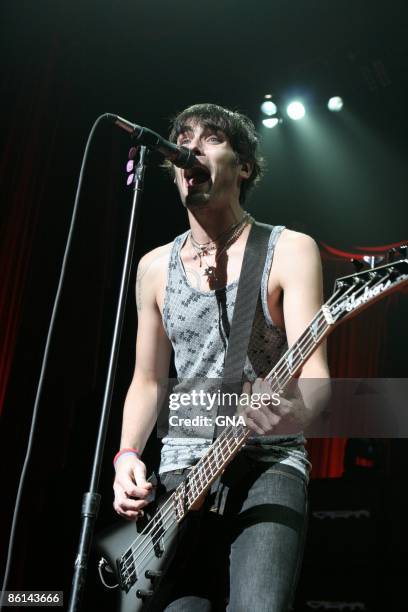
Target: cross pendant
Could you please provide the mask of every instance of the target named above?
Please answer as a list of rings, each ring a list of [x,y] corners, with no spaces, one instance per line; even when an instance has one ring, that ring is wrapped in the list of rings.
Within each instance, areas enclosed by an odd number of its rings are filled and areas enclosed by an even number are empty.
[[[216,274],[215,276],[216,270],[217,269],[213,266],[209,266],[205,269],[204,274],[206,276],[207,276],[208,281],[212,280],[216,280]]]

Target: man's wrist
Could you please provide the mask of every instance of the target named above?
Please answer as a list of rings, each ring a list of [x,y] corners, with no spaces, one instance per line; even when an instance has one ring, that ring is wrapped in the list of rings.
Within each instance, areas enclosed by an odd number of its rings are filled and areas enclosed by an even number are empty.
[[[117,452],[113,460],[113,464],[114,468],[116,468],[116,464],[119,459],[124,456],[129,455],[133,455],[140,459],[141,455],[140,451],[138,449],[132,448],[123,448]]]

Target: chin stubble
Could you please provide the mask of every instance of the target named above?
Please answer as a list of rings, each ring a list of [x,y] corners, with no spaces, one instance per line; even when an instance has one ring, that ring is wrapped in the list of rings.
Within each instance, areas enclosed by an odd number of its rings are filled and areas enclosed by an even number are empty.
[[[203,205],[205,205],[209,202],[210,198],[210,194],[206,193],[195,193],[187,195],[185,202],[186,207],[193,207]]]
[[[208,203],[210,199],[211,190],[212,186],[212,183],[210,183],[207,189],[204,191],[199,190],[188,193],[186,197],[185,204],[187,206],[195,206],[204,205]]]

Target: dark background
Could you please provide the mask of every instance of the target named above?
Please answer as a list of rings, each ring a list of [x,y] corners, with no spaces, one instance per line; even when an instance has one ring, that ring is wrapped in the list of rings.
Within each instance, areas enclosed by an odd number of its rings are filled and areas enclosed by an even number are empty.
[[[27,444],[33,401],[85,142],[92,123],[100,113],[114,112],[166,135],[170,116],[195,102],[213,102],[245,112],[258,125],[269,172],[247,206],[256,219],[310,233],[322,247],[326,280],[351,268],[323,248],[326,244],[348,254],[403,241],[407,236],[407,133],[406,100],[408,63],[406,3],[402,1],[380,2],[275,1],[171,2],[90,1],[81,3],[65,0],[30,2],[2,3],[0,44],[2,117],[0,262],[2,278],[0,290],[1,333],[0,396],[2,411],[2,536],[7,540],[19,473]],[[93,143],[49,365],[26,489],[10,587],[68,589],[78,533],[81,496],[87,486],[106,369],[131,199],[124,169],[130,142],[124,133],[102,124]],[[398,583],[403,575],[399,561],[406,538],[404,495],[406,478],[406,441],[383,442],[372,472],[357,475],[367,484],[344,485],[344,478],[333,480],[315,480],[312,499],[353,504],[353,490],[369,492],[355,503],[376,505],[371,527],[380,565],[360,564],[368,577],[371,600],[380,592],[382,609],[401,610]],[[113,520],[111,458],[118,446],[122,405],[133,367],[136,320],[133,291],[135,266],[140,255],[186,229],[186,217],[171,183],[160,168],[148,170],[101,484],[103,497],[100,526]],[[399,294],[382,302],[331,336],[329,350],[333,375],[406,377],[407,330],[406,295]],[[283,112],[285,103],[300,96],[309,111],[303,122],[285,121],[271,131],[261,127],[259,105],[268,92]],[[312,452],[315,476],[342,476],[344,441],[334,441]],[[345,544],[340,553],[334,544],[325,551],[309,545],[313,561],[326,558],[348,566],[356,556]],[[363,600],[363,594],[349,589],[350,580],[339,578],[340,592],[309,594],[314,600]],[[340,114],[329,113],[324,106],[331,95],[342,95],[346,106]],[[371,491],[381,492],[374,504]],[[149,456],[156,457],[153,443]]]

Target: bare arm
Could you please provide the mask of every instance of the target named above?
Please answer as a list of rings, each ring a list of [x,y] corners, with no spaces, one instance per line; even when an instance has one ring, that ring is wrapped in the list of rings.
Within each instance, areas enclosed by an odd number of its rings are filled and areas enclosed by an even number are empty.
[[[323,297],[322,271],[319,250],[314,240],[307,235],[294,232],[288,232],[288,236],[282,244],[278,243],[277,250],[279,282],[283,290],[283,306],[285,325],[288,342],[290,348],[305,329],[322,305]],[[326,343],[324,342],[316,350],[303,367],[300,378],[327,378],[329,374],[326,357]]]
[[[145,255],[139,263],[136,284],[136,300],[138,312],[138,328],[136,344],[136,361],[133,377],[128,390],[124,406],[121,441],[120,448],[135,448],[142,452],[156,421],[167,379],[171,352],[171,346],[163,327],[158,301],[160,290],[159,286],[163,276],[163,247]],[[146,499],[152,487],[146,480],[146,467],[135,455],[122,455],[116,462],[116,476],[114,484],[115,498],[114,507],[117,512],[126,518],[133,519],[137,517],[141,509],[148,503]]]
[[[280,260],[279,271],[280,282],[284,293],[283,306],[286,332],[288,340],[288,347],[292,346],[310,323],[322,304],[323,300],[322,270],[319,250],[314,240],[306,235],[295,232],[288,232],[286,239],[282,244],[278,255]],[[322,342],[304,365],[299,376],[299,388],[303,401],[294,404],[296,421],[303,427],[310,423],[320,412],[326,404],[330,396],[329,370],[327,365],[326,342]]]
[[[133,377],[125,400],[121,442],[121,447],[134,447],[142,451],[157,419],[157,410],[160,406],[163,393],[163,384],[167,382],[168,375],[171,346],[162,324],[162,320],[157,301],[157,286],[159,278],[158,267],[162,261],[156,259],[152,261],[153,253],[143,257],[139,264],[136,283],[136,298],[138,313],[138,328],[136,344],[136,361]]]
[[[285,328],[290,348],[304,331],[320,308],[323,299],[321,262],[318,248],[313,239],[306,235],[286,230],[277,244],[274,260],[274,267],[278,282],[283,292],[283,309]],[[309,424],[320,412],[327,402],[330,396],[329,372],[326,357],[326,347],[324,342],[316,350],[302,368],[299,379],[299,393],[287,400],[282,398],[279,406],[267,405],[259,410],[250,412],[248,424],[256,433],[263,434],[271,433],[276,434],[294,433]],[[270,390],[269,385],[258,379],[252,387],[253,392],[269,394]],[[244,389],[248,393],[251,387],[248,383]]]

